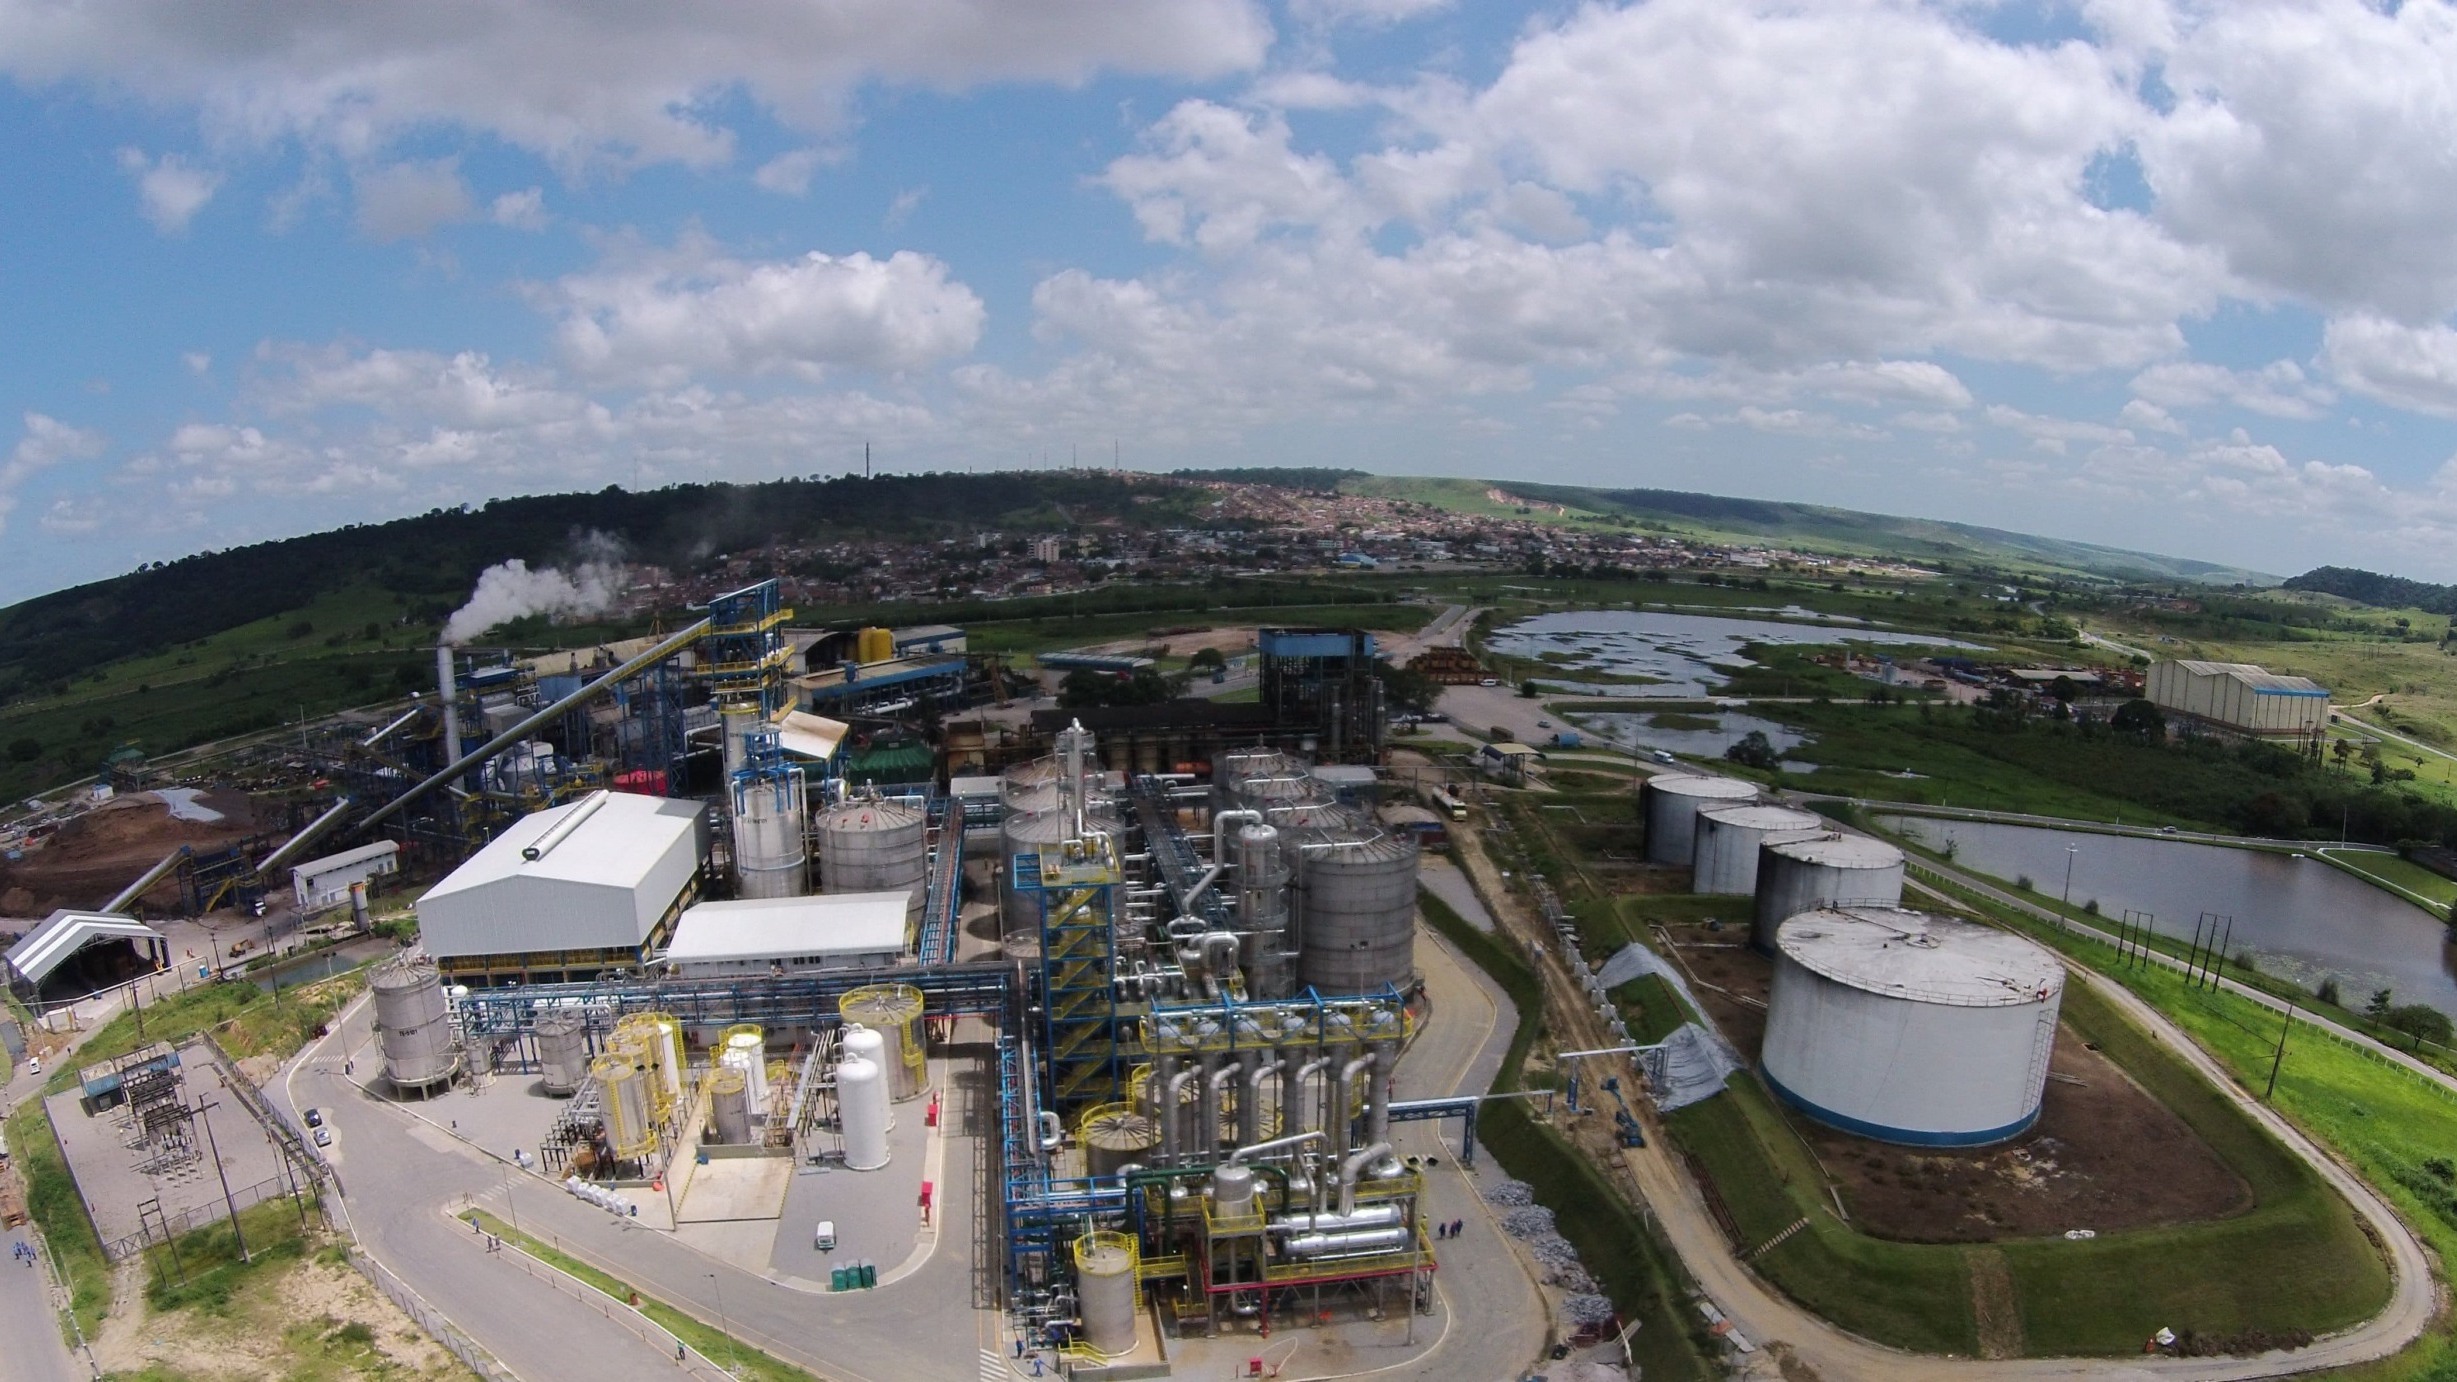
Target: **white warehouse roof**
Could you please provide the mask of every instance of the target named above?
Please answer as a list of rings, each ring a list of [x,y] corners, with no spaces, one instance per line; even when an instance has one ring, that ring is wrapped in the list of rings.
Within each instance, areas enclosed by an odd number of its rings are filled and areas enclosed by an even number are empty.
[[[793,958],[893,954],[905,948],[908,896],[906,891],[878,891],[798,897],[696,903],[682,914],[664,958],[673,965],[768,961]]]
[[[696,802],[600,791],[573,803],[533,813],[519,820],[426,893],[417,905],[422,940],[428,953],[438,958],[542,951],[637,947],[645,942],[689,885],[703,858],[704,807]]]
[[[1993,1007],[2035,1003],[2062,989],[2064,968],[2049,951],[2019,936],[1963,919],[1889,907],[1843,907],[1806,912],[1784,922],[1777,934],[1778,950],[1806,969],[1830,980],[1883,996],[1961,1007]]]
[[[162,933],[141,922],[116,914],[62,909],[54,913],[5,952],[5,964],[22,985],[40,985],[57,968],[87,946],[107,940],[127,940],[139,943],[158,959],[168,943]]]
[[[2174,664],[2195,675],[2227,677],[2241,682],[2258,694],[2280,694],[2302,696],[2327,696],[2327,689],[2307,677],[2271,672],[2255,664],[2231,663],[2186,659],[2177,659]]]
[[[311,878],[351,868],[400,853],[400,844],[395,841],[385,840],[338,853],[309,860],[294,866],[292,871],[294,876]]]

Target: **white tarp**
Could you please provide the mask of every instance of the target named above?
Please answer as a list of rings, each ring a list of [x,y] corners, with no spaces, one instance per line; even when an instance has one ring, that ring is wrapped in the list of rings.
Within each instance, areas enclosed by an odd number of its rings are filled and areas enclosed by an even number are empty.
[[[1645,1062],[1652,1093],[1659,1110],[1668,1112],[1719,1093],[1730,1075],[1747,1067],[1747,1060],[1719,1033],[1693,1020],[1670,1034],[1657,1051],[1646,1054]],[[1650,974],[1658,977],[1675,990],[1691,1010],[1704,1015],[1705,1009],[1677,968],[1645,946],[1631,943],[1608,959],[1598,972],[1598,980],[1606,991]]]

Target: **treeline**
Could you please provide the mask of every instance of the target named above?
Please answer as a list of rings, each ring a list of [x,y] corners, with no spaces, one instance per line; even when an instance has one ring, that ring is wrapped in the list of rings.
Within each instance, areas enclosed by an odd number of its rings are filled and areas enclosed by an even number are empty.
[[[2327,594],[2382,608],[2414,608],[2436,614],[2457,615],[2457,586],[2430,583],[2352,568],[2323,566],[2284,581],[2286,589]]]
[[[548,563],[571,555],[583,534],[610,534],[636,559],[687,571],[723,555],[785,541],[922,537],[1026,525],[1053,528],[1114,521],[1141,528],[1192,522],[1210,501],[1203,491],[1168,477],[1054,472],[913,475],[676,486],[638,494],[614,486],[595,493],[515,498],[197,555],[32,599],[0,612],[0,700],[69,667],[89,667],[207,636],[294,608],[334,591],[365,582],[448,609],[466,595],[481,569],[508,558]]]

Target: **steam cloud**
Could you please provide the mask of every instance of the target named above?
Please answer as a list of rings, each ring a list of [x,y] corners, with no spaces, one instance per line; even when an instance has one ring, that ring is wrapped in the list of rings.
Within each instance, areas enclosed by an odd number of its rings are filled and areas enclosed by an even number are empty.
[[[448,619],[443,640],[457,645],[511,620],[536,615],[559,617],[590,617],[611,611],[623,585],[618,542],[602,533],[590,533],[580,542],[581,560],[568,569],[546,566],[532,570],[523,559],[511,559],[483,570],[468,601]]]

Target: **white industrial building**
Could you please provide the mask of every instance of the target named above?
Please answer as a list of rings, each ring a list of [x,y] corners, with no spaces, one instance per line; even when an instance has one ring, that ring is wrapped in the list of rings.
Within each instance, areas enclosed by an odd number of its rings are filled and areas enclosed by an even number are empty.
[[[1913,1145],[1970,1146],[2002,1141],[2027,1130],[2039,1115],[2058,1019],[2065,970],[2053,954],[2024,938],[1974,922],[1891,907],[1838,907],[1800,913],[1780,927],[1761,1061],[1765,1082],[1784,1100],[1820,1122],[1870,1138]]]
[[[898,962],[908,946],[908,894],[902,890],[697,903],[683,913],[662,958],[683,978],[789,974],[798,970],[885,966]]]
[[[678,918],[698,897],[709,848],[705,807],[697,802],[600,791],[568,805],[542,810],[520,819],[424,895],[417,906],[423,946],[452,980],[463,983],[543,982],[590,977],[605,969],[637,966],[664,945]]]
[[[2308,678],[2270,672],[2256,665],[2179,659],[2155,662],[2147,672],[2146,696],[2162,710],[2243,734],[2286,738],[2315,737],[2324,730],[2329,718],[2329,690]]]
[[[295,903],[301,913],[310,913],[347,903],[353,885],[398,873],[400,848],[398,842],[386,840],[300,863],[292,868]]]
[[[96,947],[124,943],[127,952],[88,968],[75,988],[79,992],[166,967],[169,963],[169,942],[162,933],[143,923],[119,914],[62,909],[55,912],[12,946],[0,960],[10,988],[30,998],[81,953]]]

